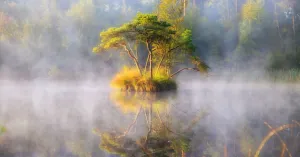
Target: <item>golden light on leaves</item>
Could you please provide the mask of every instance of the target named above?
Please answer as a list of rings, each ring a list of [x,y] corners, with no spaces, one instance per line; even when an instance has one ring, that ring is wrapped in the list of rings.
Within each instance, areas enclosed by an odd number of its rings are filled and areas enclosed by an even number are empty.
[[[262,5],[258,2],[253,0],[249,0],[243,5],[242,10],[242,19],[245,20],[250,21],[254,20],[258,20],[260,13],[261,15],[262,9]]]

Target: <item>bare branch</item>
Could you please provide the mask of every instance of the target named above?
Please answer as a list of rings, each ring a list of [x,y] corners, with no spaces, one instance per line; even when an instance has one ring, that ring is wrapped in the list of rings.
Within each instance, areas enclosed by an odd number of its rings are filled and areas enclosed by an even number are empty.
[[[171,75],[170,78],[171,78],[177,74],[184,70],[188,70],[201,71],[197,68],[183,68],[179,70]]]
[[[289,156],[289,157],[293,157],[292,156],[288,149],[286,144],[277,132],[275,132],[276,135],[280,141],[283,147],[283,150],[284,150],[284,148],[287,152]],[[269,127],[269,129],[273,131],[274,129],[266,122],[264,122],[265,125]],[[282,152],[283,155],[282,156],[284,155],[284,151],[283,151]]]
[[[123,46],[128,55],[132,58],[138,69],[141,75],[142,75],[142,71],[141,71],[139,63],[137,59],[127,47],[128,46],[124,45]]]
[[[261,151],[267,141],[275,134],[283,130],[288,128],[292,128],[299,127],[298,125],[294,124],[285,124],[287,125],[283,125],[277,128],[272,130],[273,131],[270,131],[268,135],[264,137],[264,138],[260,144],[254,156],[255,157],[259,157]]]

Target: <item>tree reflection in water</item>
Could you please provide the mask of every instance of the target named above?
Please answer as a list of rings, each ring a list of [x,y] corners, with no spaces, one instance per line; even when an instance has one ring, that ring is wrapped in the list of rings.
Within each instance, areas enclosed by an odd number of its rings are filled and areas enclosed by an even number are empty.
[[[222,116],[212,114],[216,111],[206,109],[198,111],[194,114],[182,119],[181,112],[171,103],[170,99],[175,99],[176,95],[163,94],[143,93],[126,93],[120,92],[111,94],[111,99],[124,116],[131,116],[131,121],[126,123],[125,127],[120,129],[116,128],[109,131],[105,130],[95,129],[94,133],[100,136],[100,148],[105,151],[112,154],[117,154],[121,156],[156,156],[154,157],[185,156],[218,157],[222,156],[226,157],[231,156],[257,157],[262,156],[298,156],[299,141],[298,137],[300,124],[294,116],[291,120],[292,124],[276,123],[267,123],[272,121],[265,114],[263,117],[244,115],[246,118],[238,123],[233,127],[226,126],[228,130],[222,130],[221,125],[226,125],[228,121],[222,119],[217,123],[211,123],[217,119],[210,119],[216,116]],[[249,115],[253,112],[249,111]],[[203,127],[199,127],[204,123]]]
[[[94,132],[101,137],[101,141],[100,148],[110,153],[125,156],[156,156],[160,157],[167,156],[185,156],[185,153],[190,149],[190,142],[193,134],[192,130],[193,126],[203,118],[206,114],[206,112],[202,112],[193,120],[191,120],[190,124],[182,126],[174,125],[176,122],[172,116],[170,111],[171,105],[168,100],[171,97],[163,94],[143,93],[128,93],[119,92],[112,95],[111,98],[124,114],[134,113],[135,114],[131,123],[122,131],[118,131],[104,132],[96,128]],[[138,125],[138,121],[143,125]],[[142,135],[138,135],[141,131]]]

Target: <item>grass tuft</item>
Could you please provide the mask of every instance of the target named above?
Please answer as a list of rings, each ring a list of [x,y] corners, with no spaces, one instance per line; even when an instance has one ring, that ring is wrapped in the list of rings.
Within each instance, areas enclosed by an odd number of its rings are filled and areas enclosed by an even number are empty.
[[[143,74],[143,76],[141,76],[137,68],[124,67],[115,77],[111,82],[112,87],[119,89],[122,91],[127,91],[148,92],[159,92],[172,90],[176,90],[177,86],[175,81],[170,78],[163,68],[161,70],[155,71],[152,79],[150,78],[150,74],[148,73]]]

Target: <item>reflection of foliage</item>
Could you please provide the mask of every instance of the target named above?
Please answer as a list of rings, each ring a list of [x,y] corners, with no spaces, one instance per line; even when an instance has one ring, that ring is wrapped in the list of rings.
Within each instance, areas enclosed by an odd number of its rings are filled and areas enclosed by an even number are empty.
[[[126,151],[122,144],[124,143],[124,139],[119,138],[114,135],[115,134],[109,133],[104,133],[102,134],[101,135],[101,144],[98,146],[102,149],[105,150],[110,153],[115,154],[121,155],[122,156],[126,155]]]
[[[0,125],[0,135],[1,135],[6,132],[6,128],[5,127]]]
[[[100,148],[112,154],[115,154],[123,156],[127,156],[130,154],[139,155],[143,156],[144,155],[150,155],[160,157],[176,156],[180,156],[183,152],[185,152],[189,150],[189,144],[190,140],[184,137],[169,137],[159,136],[153,134],[146,138],[147,137],[142,137],[138,139],[135,141],[132,139],[122,136],[121,137],[116,134],[112,133],[100,133],[101,139],[101,141]],[[156,128],[155,130],[159,131],[161,131]]]
[[[166,107],[168,103],[166,100],[156,94],[150,93],[134,93],[121,92],[112,94],[112,99],[117,102],[125,113],[129,112],[133,112],[137,113],[133,121],[129,126],[124,132],[117,132],[113,131],[109,132],[102,132],[98,130],[95,130],[95,133],[101,137],[101,141],[100,148],[112,154],[117,154],[123,156],[153,156],[157,157],[180,156],[185,155],[185,152],[189,151],[191,139],[190,140],[191,130],[192,130],[190,126],[195,126],[195,121],[193,120],[191,125],[188,125],[187,129],[180,129],[179,127],[173,128],[172,125],[172,121]],[[132,134],[130,130],[136,123],[137,118],[143,115],[145,115],[147,130],[145,134],[141,136],[134,138],[133,139],[134,135],[129,135]],[[143,109],[144,114],[140,114],[142,109]]]
[[[5,127],[0,125],[0,137],[7,131]],[[1,145],[2,141],[0,138],[0,143]],[[1,151],[0,153],[1,155]]]
[[[158,96],[157,94],[149,93],[137,93],[119,92],[114,92],[113,94],[112,92],[111,98],[121,109],[124,113],[133,112],[137,112],[141,106],[145,109],[149,109],[150,105],[150,101],[152,104],[152,106],[155,111],[157,110],[161,112],[163,112],[164,108],[167,107],[167,101],[166,99],[158,98]]]
[[[175,149],[175,154],[176,156],[180,156],[181,153],[182,155],[182,151],[185,152],[189,151],[190,147],[190,139],[184,138],[177,138],[179,139],[175,139],[172,143],[171,146],[173,149],[174,151]]]

